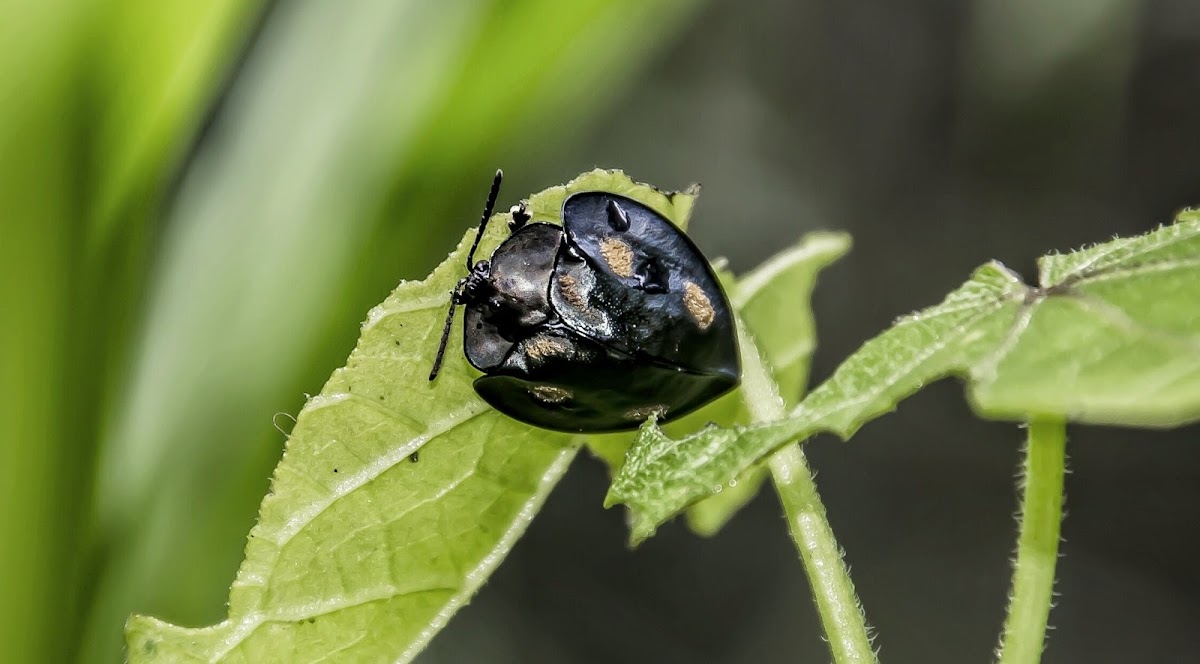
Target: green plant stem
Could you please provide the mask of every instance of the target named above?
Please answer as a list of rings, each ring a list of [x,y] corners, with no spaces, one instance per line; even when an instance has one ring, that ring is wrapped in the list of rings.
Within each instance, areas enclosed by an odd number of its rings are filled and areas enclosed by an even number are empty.
[[[788,522],[791,535],[799,552],[812,588],[815,601],[834,661],[838,664],[875,663],[877,659],[871,645],[863,612],[816,488],[812,475],[800,446],[794,443],[783,448],[769,458],[768,464]]]
[[[1011,597],[998,655],[1000,664],[1038,663],[1041,658],[1052,597],[1062,512],[1065,451],[1065,423],[1060,417],[1033,420],[1029,425],[1024,468],[1024,493],[1022,497],[1020,529],[1017,554],[1014,566]]]
[[[768,458],[768,465],[792,535],[811,585],[816,605],[834,660],[838,664],[871,664],[877,662],[868,634],[865,616],[819,496],[812,474],[799,444],[789,444]],[[758,423],[783,419],[786,415],[784,403],[749,333],[739,318],[737,322],[743,369],[743,390],[752,421]]]

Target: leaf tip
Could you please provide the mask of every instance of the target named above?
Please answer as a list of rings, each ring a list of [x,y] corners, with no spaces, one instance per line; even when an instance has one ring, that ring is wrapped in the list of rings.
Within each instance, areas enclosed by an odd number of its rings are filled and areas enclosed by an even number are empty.
[[[842,256],[852,248],[853,240],[850,233],[843,231],[818,230],[807,234],[803,239],[803,243],[812,245],[822,250],[822,253],[830,255],[830,259],[834,260]]]
[[[631,508],[629,548],[636,548],[656,533],[656,527],[652,520],[644,518]]]
[[[692,511],[688,511],[685,516],[687,526],[690,531],[696,535],[703,538],[711,538],[716,536],[722,529],[728,519],[720,519],[705,515],[696,514]],[[728,518],[732,518],[733,514],[731,511]]]
[[[622,496],[616,491],[610,489],[603,504],[606,509],[620,504],[626,506],[626,522],[629,532],[628,546],[632,549],[637,547],[643,542],[654,534],[659,523],[648,517],[631,503],[628,498]]]

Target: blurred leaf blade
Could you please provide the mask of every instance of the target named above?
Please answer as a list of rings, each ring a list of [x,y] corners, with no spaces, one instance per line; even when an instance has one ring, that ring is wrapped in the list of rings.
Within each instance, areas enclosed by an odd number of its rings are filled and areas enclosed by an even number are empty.
[[[4,346],[21,354],[4,364],[24,386],[2,386],[3,400],[23,415],[4,419],[35,430],[2,438],[27,443],[5,448],[5,468],[21,469],[21,477],[2,483],[15,491],[29,490],[32,502],[15,494],[4,499],[16,522],[27,521],[21,532],[39,532],[37,537],[0,536],[13,553],[31,554],[31,564],[0,564],[4,571],[46,569],[46,574],[20,573],[13,583],[2,583],[15,603],[28,595],[30,604],[11,614],[38,619],[30,626],[15,625],[7,655],[18,661],[65,661],[78,652],[78,642],[60,635],[82,633],[79,623],[98,563],[86,539],[99,422],[130,340],[127,333],[136,319],[156,206],[179,155],[167,156],[169,145],[181,154],[215,86],[201,79],[212,69],[210,58],[223,47],[201,48],[185,37],[196,31],[211,39],[237,30],[226,21],[211,30],[197,29],[207,15],[229,13],[230,1],[212,3],[117,2],[107,4],[11,2],[0,8],[0,96],[0,151],[7,157],[0,171],[0,201],[6,225],[4,279],[14,290],[3,294],[4,310],[23,325],[8,324]],[[155,123],[148,97],[138,92],[160,85],[186,93],[172,108],[176,115],[190,110],[192,122]],[[161,159],[130,158],[126,151],[153,134]],[[183,52],[197,80],[181,77],[174,68]],[[113,185],[115,174],[131,169],[138,160],[141,176]],[[21,644],[42,641],[39,653],[23,653]],[[167,31],[161,19],[187,13]],[[53,607],[54,617],[42,615],[41,604]],[[109,234],[101,240],[96,234],[102,226]]]
[[[435,126],[423,135],[433,140],[501,146],[508,142],[522,141],[539,130],[537,116],[527,113],[526,104],[544,105],[549,113],[573,113],[583,118],[601,112],[608,104],[615,87],[622,85],[626,76],[659,45],[663,36],[669,35],[702,4],[696,0],[669,0],[648,3],[627,1],[607,2],[590,1],[571,3],[497,3],[487,34],[482,34],[471,51],[461,76],[435,117]],[[540,58],[512,58],[503,66],[518,70],[511,83],[489,75],[489,63],[515,35],[537,35],[536,41],[525,45],[543,53]],[[436,156],[461,152],[466,146],[456,149],[443,143],[429,153]],[[498,100],[508,100],[498,112],[480,113]],[[620,33],[645,31],[645,38],[615,38]],[[595,67],[596,58],[607,61],[605,67]]]
[[[81,148],[89,196],[86,225],[82,230],[82,300],[76,325],[91,332],[81,336],[81,355],[97,367],[81,380],[81,401],[94,404],[95,415],[80,418],[89,438],[110,423],[138,337],[155,252],[162,235],[163,209],[190,151],[202,134],[203,126],[266,11],[267,0],[221,0],[203,3],[162,3],[151,0],[126,0],[86,9],[89,20],[86,97],[90,109],[85,147]]]
[[[1200,214],[1188,211],[1175,224],[1135,238],[1116,240],[1065,256],[1043,259],[1041,288],[1031,288],[998,263],[987,264],[941,304],[902,319],[859,349],[781,423],[730,429],[712,429],[675,441],[651,426],[644,426],[606,500],[628,504],[636,516],[635,542],[650,535],[658,524],[710,493],[783,444],[826,430],[847,439],[864,423],[895,408],[897,402],[933,380],[955,374],[968,378],[971,401],[978,412],[992,418],[1021,419],[1040,414],[1060,415],[1077,422],[1147,426],[1175,426],[1200,418],[1200,319],[1194,315],[1194,302],[1200,300]]]
[[[110,244],[119,224],[137,217],[129,211],[130,206],[142,215],[151,213],[137,197],[158,196],[181,161],[224,78],[233,67],[240,48],[266,5],[266,0],[221,0],[199,3],[163,3],[152,0],[125,0],[97,13],[94,83],[106,112],[99,115],[93,170],[98,181],[89,244],[93,250]]]
[[[81,43],[85,27],[76,6],[32,1],[0,4],[0,161],[0,213],[4,236],[0,241],[0,307],[5,322],[0,327],[0,525],[0,637],[5,659],[13,661],[61,661],[69,656],[72,644],[59,630],[73,633],[79,622],[65,598],[73,596],[77,567],[76,558],[84,493],[80,488],[91,468],[77,461],[81,446],[74,434],[69,399],[77,370],[67,353],[73,330],[73,304],[78,284],[77,222],[86,212],[74,146],[80,128],[75,110],[82,105],[77,87],[84,58]]]

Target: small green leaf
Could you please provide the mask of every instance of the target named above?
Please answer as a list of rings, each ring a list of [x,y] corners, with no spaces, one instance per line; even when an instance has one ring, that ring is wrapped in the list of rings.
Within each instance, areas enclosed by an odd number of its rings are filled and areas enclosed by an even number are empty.
[[[815,324],[809,300],[819,272],[844,255],[850,249],[850,236],[844,233],[816,232],[806,236],[795,246],[782,252],[740,278],[732,298],[735,309],[755,340],[758,350],[771,369],[772,376],[786,405],[795,406],[799,400],[807,378],[810,359],[816,344]]]
[[[731,301],[745,328],[749,332],[786,408],[794,407],[799,400],[808,376],[809,362],[816,343],[814,322],[810,304],[810,297],[819,271],[844,255],[851,245],[848,234],[818,232],[807,235],[796,245],[778,254],[742,277],[730,289]],[[757,495],[767,472],[760,466],[753,466],[733,482],[727,483],[720,493],[701,500],[688,508],[686,516],[689,528],[701,536],[713,536],[746,504]],[[712,421],[744,424],[751,421],[745,390],[739,388],[732,419]]]
[[[480,586],[520,536],[577,451],[579,439],[523,425],[492,410],[474,393],[470,382],[479,374],[467,364],[461,349],[461,324],[456,322],[440,377],[427,381],[452,287],[465,273],[464,259],[474,232],[470,230],[453,253],[424,281],[403,283],[369,314],[355,351],[299,415],[246,548],[246,557],[230,592],[228,620],[212,627],[191,630],[137,615],[127,623],[130,662],[229,661],[410,661]],[[531,197],[529,206],[536,219],[557,221],[563,200],[570,192],[597,189],[625,192],[665,213],[687,216],[693,194],[669,195],[633,182],[619,172],[595,171]],[[486,256],[503,237],[508,214],[496,215],[481,247]]]
[[[818,272],[848,251],[850,240],[847,234],[818,232],[810,234],[794,246],[778,254],[739,280],[717,260],[716,273],[742,323],[750,330],[760,349],[753,356],[762,358],[768,365],[768,381],[778,381],[785,389],[783,401],[786,407],[794,406],[802,391],[815,341],[815,333],[809,299]],[[714,536],[736,513],[757,494],[766,475],[762,469],[755,467],[724,487],[721,491],[693,505],[687,515],[689,528],[701,536]],[[746,391],[740,387],[696,412],[664,426],[670,436],[682,436],[692,433],[708,423],[729,426],[751,422]],[[635,437],[630,433],[619,433],[588,437],[587,444],[592,453],[608,465],[616,476]]]
[[[605,502],[628,504],[643,527],[633,538],[648,536],[656,525],[723,486],[779,446],[824,430],[848,439],[864,423],[895,408],[897,402],[932,381],[952,374],[965,377],[972,406],[985,417],[1016,420],[1045,415],[1089,423],[1172,427],[1200,418],[1200,250],[1200,212],[1186,211],[1175,224],[1136,238],[1121,239],[1070,254],[1041,259],[1039,288],[1029,287],[999,263],[988,263],[937,306],[903,318],[847,359],[829,380],[812,392],[785,420],[771,424],[707,430],[679,440],[669,438],[651,424],[643,426]]]

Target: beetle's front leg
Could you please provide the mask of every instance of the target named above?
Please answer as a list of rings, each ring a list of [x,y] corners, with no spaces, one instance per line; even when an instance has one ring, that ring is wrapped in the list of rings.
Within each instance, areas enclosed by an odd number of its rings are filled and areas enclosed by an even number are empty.
[[[527,205],[525,201],[522,201],[510,208],[511,218],[508,225],[511,232],[516,232],[530,221],[531,217]]]

